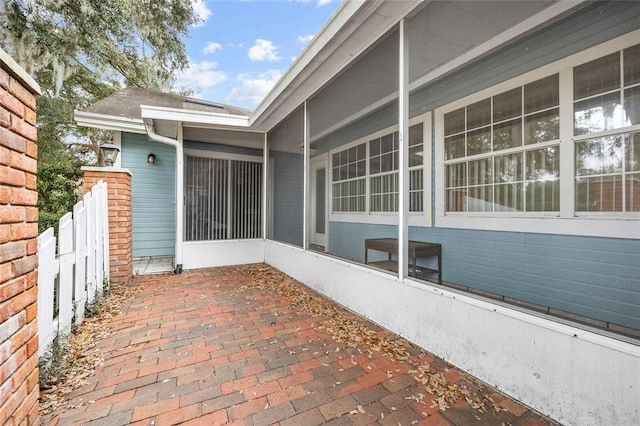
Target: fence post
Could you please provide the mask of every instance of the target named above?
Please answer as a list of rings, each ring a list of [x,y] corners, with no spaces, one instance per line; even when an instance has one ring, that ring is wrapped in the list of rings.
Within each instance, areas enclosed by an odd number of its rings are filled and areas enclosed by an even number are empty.
[[[87,193],[84,197],[85,205],[87,209],[87,301],[89,304],[93,304],[95,299],[96,285],[96,276],[95,243],[95,203],[92,193]]]
[[[79,201],[74,207],[74,226],[75,248],[75,284],[74,289],[75,311],[75,324],[79,325],[83,322],[87,298],[86,283],[87,278],[86,273],[87,261],[86,263],[87,251],[87,210],[83,201]]]
[[[39,343],[38,352],[39,356],[44,356],[52,343],[54,338],[54,328],[53,324],[54,314],[54,291],[55,275],[57,274],[58,264],[55,257],[56,247],[56,241],[53,228],[49,228],[37,237],[38,251],[38,334]]]
[[[103,239],[103,246],[104,268],[105,278],[106,282],[110,282],[110,253],[109,246],[110,248],[109,226],[110,228],[109,221],[108,184],[107,182],[101,181],[103,182],[102,189],[103,220],[102,221],[103,227],[102,231]]]
[[[95,208],[95,219],[96,217],[95,230],[96,252],[95,254],[96,268],[96,289],[99,296],[103,296],[104,272],[104,246],[103,223],[104,217],[103,204],[104,182],[100,181],[92,191],[94,196]]]
[[[60,264],[60,268],[58,284],[58,314],[59,324],[58,335],[68,335],[71,331],[71,326],[73,314],[73,269],[75,257],[74,252],[73,217],[71,212],[64,215],[59,221],[58,244],[58,256]]]

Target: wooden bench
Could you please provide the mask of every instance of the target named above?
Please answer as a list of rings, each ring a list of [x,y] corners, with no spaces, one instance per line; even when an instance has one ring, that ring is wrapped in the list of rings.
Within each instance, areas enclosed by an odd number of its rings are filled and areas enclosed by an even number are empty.
[[[416,241],[408,241],[408,256],[410,260],[409,267],[409,274],[414,277],[418,277],[418,275],[438,274],[438,283],[442,284],[441,244]],[[396,272],[398,271],[397,261],[391,257],[398,254],[398,240],[394,238],[375,238],[365,240],[365,263]],[[424,258],[437,256],[438,260],[438,270],[416,265],[417,258]],[[368,262],[368,250],[374,250],[388,253],[388,259],[379,261]]]

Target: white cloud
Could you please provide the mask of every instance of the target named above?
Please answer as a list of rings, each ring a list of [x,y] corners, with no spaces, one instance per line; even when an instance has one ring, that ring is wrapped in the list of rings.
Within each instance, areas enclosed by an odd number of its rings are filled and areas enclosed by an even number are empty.
[[[314,37],[314,35],[301,35],[296,39],[296,43],[304,45],[307,45]]]
[[[206,4],[205,0],[192,0],[192,5],[196,15],[201,21],[198,25],[203,25],[208,19],[212,13]]]
[[[249,47],[248,56],[251,61],[275,61],[281,59],[278,54],[276,46],[269,40],[257,39],[255,45],[250,48]]]
[[[321,7],[329,4],[333,2],[335,0],[317,0],[316,3],[317,7]],[[313,1],[314,0],[292,0],[301,3],[309,3]]]
[[[180,73],[177,78],[177,83],[189,86],[194,89],[208,89],[228,80],[227,74],[216,70],[217,63],[210,61],[203,61],[201,62],[190,62],[189,66]]]
[[[222,49],[222,45],[218,43],[210,41],[205,46],[203,50],[203,53],[208,54],[212,54],[217,50]]]
[[[277,82],[280,78],[282,74],[279,70],[269,70],[256,76],[248,74],[239,74],[238,79],[240,85],[233,88],[230,94],[225,97],[225,101],[232,104],[245,103],[249,103],[255,106],[259,104],[260,102]]]

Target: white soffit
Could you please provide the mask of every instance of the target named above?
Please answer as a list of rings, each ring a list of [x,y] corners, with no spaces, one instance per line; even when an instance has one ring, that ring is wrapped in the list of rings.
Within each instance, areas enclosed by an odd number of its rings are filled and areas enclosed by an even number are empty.
[[[423,2],[419,0],[403,1],[370,1],[344,1],[339,8],[256,109],[250,119],[250,126],[257,130],[268,131],[280,121],[281,117],[287,116],[315,92],[343,69],[349,62],[357,57],[381,37],[403,17]]]
[[[118,131],[144,134],[146,133],[143,121],[139,119],[134,119],[94,113],[90,113],[81,111],[75,111],[74,116],[75,121],[79,126],[83,126]]]

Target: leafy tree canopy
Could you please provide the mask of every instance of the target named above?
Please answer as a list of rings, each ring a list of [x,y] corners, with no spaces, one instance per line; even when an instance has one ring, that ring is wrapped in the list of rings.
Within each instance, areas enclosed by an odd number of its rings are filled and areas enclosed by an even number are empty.
[[[190,0],[0,0],[0,46],[38,82],[43,92],[37,106],[39,165],[56,164],[71,168],[96,162],[98,145],[110,139],[110,133],[75,126],[73,117],[74,111],[83,109],[123,87],[132,86],[168,91],[173,83],[175,73],[186,66],[188,59],[181,37],[187,36],[190,26],[199,22]],[[42,171],[41,178],[51,175]]]

